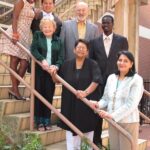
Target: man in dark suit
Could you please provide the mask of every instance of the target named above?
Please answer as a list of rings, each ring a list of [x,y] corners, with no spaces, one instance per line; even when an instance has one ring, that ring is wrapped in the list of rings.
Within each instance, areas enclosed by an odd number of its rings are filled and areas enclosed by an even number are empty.
[[[75,11],[76,16],[75,19],[65,21],[62,25],[61,33],[60,36],[64,44],[64,56],[65,60],[74,58],[74,54],[73,51],[75,44],[75,42],[79,39],[84,39],[88,41],[89,41],[99,36],[99,31],[97,26],[89,21],[88,19],[87,21],[88,13],[88,9],[89,11],[88,4],[84,2],[77,2],[76,6]]]
[[[41,19],[47,17],[45,18],[49,18],[55,21],[56,23],[57,29],[56,27],[55,35],[59,36],[60,34],[62,23],[60,19],[53,13],[54,6],[55,4],[55,0],[42,0],[42,9],[41,11],[36,13],[35,19],[33,19],[31,26],[32,33],[34,34],[34,32],[40,30],[39,26]]]
[[[106,82],[107,79],[110,74],[114,73],[117,69],[117,53],[122,50],[128,50],[128,42],[126,38],[120,35],[113,33],[113,29],[114,21],[113,17],[110,15],[105,15],[102,19],[102,24],[103,34],[101,35],[97,38],[91,41],[90,42],[90,46],[89,57],[93,59],[97,62],[102,73],[103,81],[104,83],[102,89],[102,93],[103,93]],[[101,137],[102,127],[102,120],[101,117],[94,132],[94,143],[98,145],[102,145]]]

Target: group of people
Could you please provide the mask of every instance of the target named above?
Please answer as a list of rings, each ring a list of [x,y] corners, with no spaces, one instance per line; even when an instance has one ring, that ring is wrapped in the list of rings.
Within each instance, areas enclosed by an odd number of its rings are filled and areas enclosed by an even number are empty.
[[[15,5],[13,13],[13,20],[12,25],[7,31],[12,37],[12,41],[9,41],[6,37],[2,35],[0,41],[0,53],[2,53],[10,55],[10,68],[23,77],[28,66],[29,56],[21,49],[16,46],[16,42],[18,41],[31,51],[31,52],[36,59],[41,62],[42,66],[36,65],[35,82],[35,89],[46,99],[51,103],[53,98],[55,87],[54,76],[57,72],[66,81],[76,89],[77,91],[75,95],[63,86],[62,89],[62,94],[61,113],[86,135],[92,141],[97,145],[102,145],[101,135],[102,131],[102,118],[107,118],[112,119],[130,133],[134,140],[134,144],[137,145],[139,121],[138,105],[143,93],[143,79],[135,72],[135,64],[133,55],[128,50],[128,42],[126,38],[120,35],[113,33],[114,18],[110,15],[105,15],[102,19],[102,26],[103,32],[101,35],[97,26],[88,20],[88,4],[82,1],[81,2],[77,2],[75,10],[76,18],[62,22],[53,12],[55,0],[42,0],[42,10],[37,10],[33,4],[36,0],[18,0]],[[51,130],[51,111],[35,96],[35,122],[36,128],[40,131]],[[111,150],[122,150],[126,149],[130,150],[131,146],[128,140],[119,133],[113,126],[109,125],[110,146]],[[80,149],[81,140],[79,136],[63,122],[61,120],[58,125],[62,128],[66,130],[66,140],[67,150],[75,150]],[[18,88],[19,82],[13,75],[11,75],[12,83],[12,87],[9,91],[9,95],[18,100],[25,100],[26,98],[20,95]],[[100,113],[96,114],[87,106],[81,100],[85,97],[90,100],[91,106],[100,109]],[[33,36],[32,42],[30,45],[30,29],[32,30]],[[107,111],[101,110],[107,107]]]

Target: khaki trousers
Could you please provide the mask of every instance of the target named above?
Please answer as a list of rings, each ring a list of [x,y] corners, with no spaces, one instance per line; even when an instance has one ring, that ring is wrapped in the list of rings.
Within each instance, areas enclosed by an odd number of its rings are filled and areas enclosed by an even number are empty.
[[[110,142],[109,140],[110,144],[110,150],[131,150],[131,145],[127,138],[121,134],[118,130],[109,124],[109,134]],[[139,127],[139,123],[119,123],[119,125],[125,129],[127,131],[128,131],[133,138],[134,143],[136,147],[136,150],[138,150],[138,139]]]

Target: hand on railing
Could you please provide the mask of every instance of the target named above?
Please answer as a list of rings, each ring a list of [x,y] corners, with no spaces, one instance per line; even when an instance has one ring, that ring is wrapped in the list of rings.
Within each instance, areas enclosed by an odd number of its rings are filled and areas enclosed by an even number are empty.
[[[50,76],[53,76],[57,73],[58,69],[59,68],[55,65],[50,65],[49,70],[48,72],[52,75]]]
[[[47,61],[45,60],[46,59],[42,60],[42,69],[44,70],[48,70],[49,69],[49,65]]]
[[[112,115],[107,112],[103,110],[100,110],[99,112],[99,116],[103,118],[105,118],[112,119]]]
[[[16,44],[19,40],[19,34],[17,33],[13,33],[12,38],[13,45],[14,44]]]
[[[87,93],[85,91],[81,90],[77,90],[75,95],[77,95],[75,96],[79,99],[82,99],[86,97],[87,95]]]

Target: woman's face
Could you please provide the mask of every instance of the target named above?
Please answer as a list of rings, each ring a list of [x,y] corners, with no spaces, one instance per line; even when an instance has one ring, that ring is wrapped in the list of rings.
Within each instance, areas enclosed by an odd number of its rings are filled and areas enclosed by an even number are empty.
[[[54,25],[53,24],[49,22],[45,22],[42,26],[42,30],[43,34],[47,37],[52,37],[52,36],[55,31]]]
[[[75,46],[74,52],[76,56],[76,57],[80,58],[84,58],[87,57],[88,53],[88,50],[85,44],[81,42],[80,41],[76,47]]]
[[[133,62],[130,61],[128,57],[122,54],[121,54],[117,61],[118,71],[119,69],[120,73],[127,74],[132,67],[133,63]]]
[[[32,4],[33,3],[37,0],[27,0],[28,2]]]

